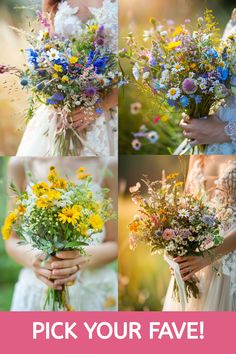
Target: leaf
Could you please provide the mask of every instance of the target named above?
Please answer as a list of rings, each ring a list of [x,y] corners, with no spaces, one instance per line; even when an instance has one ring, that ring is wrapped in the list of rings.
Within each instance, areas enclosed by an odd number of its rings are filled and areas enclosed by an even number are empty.
[[[82,246],[87,246],[88,244],[88,243],[80,241],[71,241],[73,242],[69,242],[65,247],[65,249],[72,248],[74,248]]]

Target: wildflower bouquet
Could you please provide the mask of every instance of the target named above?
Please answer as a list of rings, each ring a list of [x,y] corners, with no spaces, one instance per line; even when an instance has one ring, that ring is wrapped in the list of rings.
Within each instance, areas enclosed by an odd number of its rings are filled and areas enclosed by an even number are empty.
[[[17,196],[16,208],[8,215],[2,228],[2,235],[5,240],[9,239],[13,230],[20,239],[19,244],[29,244],[35,249],[42,251],[46,259],[58,252],[63,251],[77,249],[82,255],[87,253],[84,248],[96,240],[96,234],[103,230],[105,222],[114,217],[111,199],[106,197],[108,190],[104,189],[99,192],[95,193],[92,188],[92,177],[88,174],[86,174],[84,168],[80,168],[78,172],[79,183],[77,184],[65,179],[60,178],[55,168],[51,166],[48,176],[48,182],[31,183],[23,193],[19,192],[13,183],[11,188]],[[52,306],[52,310],[70,310],[67,288],[66,285],[62,290],[48,289],[47,295],[44,308]]]
[[[131,32],[127,39],[128,47],[121,51],[120,56],[131,60],[133,76],[138,84],[147,91],[152,93],[156,97],[161,100],[164,107],[185,113],[192,118],[203,118],[209,115],[210,110],[230,93],[226,88],[229,77],[228,63],[227,58],[220,48],[220,41],[219,30],[211,11],[207,10],[203,18],[198,18],[197,28],[192,30],[189,24],[190,20],[186,20],[185,24],[176,27],[165,25],[151,18],[152,28],[144,33],[144,41],[150,40],[151,44],[150,48],[143,46],[139,47],[135,38]],[[186,146],[187,142],[182,147]]]
[[[25,33],[30,46],[26,51],[27,60],[26,69],[17,71],[22,86],[30,90],[31,94],[30,102],[31,102],[27,118],[31,119],[36,106],[40,103],[55,108],[55,117],[57,129],[56,136],[56,143],[57,149],[63,155],[78,154],[78,145],[81,140],[78,132],[81,127],[87,126],[96,119],[96,114],[100,116],[103,111],[101,105],[103,100],[117,83],[118,72],[116,54],[108,47],[109,37],[109,33],[104,26],[98,26],[95,20],[91,20],[89,24],[82,26],[77,37],[73,37],[65,38],[53,33],[49,21],[38,12],[38,18],[37,25],[32,26],[30,34]],[[79,127],[74,128],[73,115],[74,109],[85,109],[85,119],[79,123]],[[4,71],[11,71],[15,68],[6,67]]]
[[[183,182],[179,182],[177,178],[177,174],[173,174],[166,177],[164,175],[162,181],[151,182],[147,179],[143,180],[144,185],[148,188],[148,196],[142,196],[140,192],[141,184],[137,182],[136,186],[130,188],[133,202],[138,206],[138,213],[129,225],[130,234],[129,237],[131,250],[135,248],[139,242],[143,242],[151,247],[152,254],[158,251],[164,252],[166,259],[173,269],[175,277],[175,284],[174,288],[176,297],[181,303],[183,308],[186,301],[192,297],[198,298],[199,294],[199,290],[195,279],[193,279],[183,282],[178,265],[173,259],[179,256],[200,255],[221,243],[222,239],[219,228],[220,222],[215,216],[215,210],[206,205],[201,197],[197,198],[183,190]]]

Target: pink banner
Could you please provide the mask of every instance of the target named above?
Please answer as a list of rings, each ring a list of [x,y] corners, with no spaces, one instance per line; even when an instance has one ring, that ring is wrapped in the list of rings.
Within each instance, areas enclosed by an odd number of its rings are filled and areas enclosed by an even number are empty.
[[[226,349],[235,346],[235,335],[236,313],[192,313],[136,312],[121,312],[117,313],[101,312],[76,312],[72,313],[30,312],[1,312],[0,317],[0,343],[5,353],[12,354],[21,350],[24,354],[61,353],[84,353],[88,354],[99,353],[120,354],[124,350],[137,354],[147,350],[147,354],[158,353],[210,353],[224,353]]]

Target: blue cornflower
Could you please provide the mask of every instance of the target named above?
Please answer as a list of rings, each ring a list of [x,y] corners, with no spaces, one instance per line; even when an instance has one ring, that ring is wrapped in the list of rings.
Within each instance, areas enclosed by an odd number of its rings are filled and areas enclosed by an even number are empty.
[[[175,107],[176,106],[176,102],[174,100],[168,99],[167,102],[170,107]]]
[[[103,113],[103,109],[99,108],[98,109],[97,107],[96,112],[98,115]]]
[[[104,57],[98,58],[93,61],[93,65],[95,69],[96,74],[102,74],[104,73],[108,63],[109,59],[109,57],[105,56]]]
[[[62,101],[64,100],[64,95],[63,94],[59,92],[60,93],[56,93],[51,96],[52,101],[53,100]]]
[[[196,104],[200,104],[202,101],[202,97],[199,95],[198,94],[195,98],[195,100]]]
[[[218,67],[217,69],[218,79],[222,81],[223,81],[227,80],[229,72],[227,68]]]
[[[218,58],[218,54],[216,50],[212,48],[212,49],[207,50],[206,52],[206,56],[212,58]]]
[[[179,101],[182,107],[185,108],[189,105],[189,98],[186,96],[181,96],[180,100]]]

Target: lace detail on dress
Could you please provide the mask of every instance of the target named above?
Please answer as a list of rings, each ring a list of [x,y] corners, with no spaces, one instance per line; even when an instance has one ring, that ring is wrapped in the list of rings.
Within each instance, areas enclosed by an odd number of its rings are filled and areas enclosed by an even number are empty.
[[[62,2],[58,5],[58,9],[55,15],[54,22],[55,32],[63,36],[73,36],[71,35],[77,36],[80,34],[82,23],[77,15],[78,11],[79,11],[79,7],[77,7],[73,8],[68,5],[67,1],[63,2]]]

